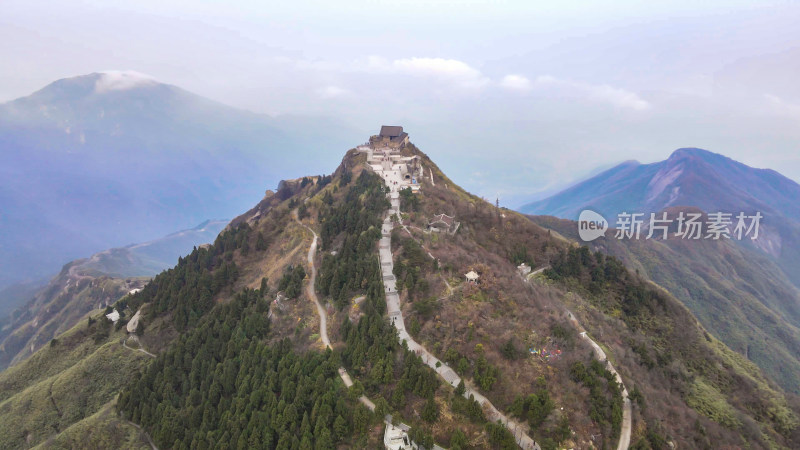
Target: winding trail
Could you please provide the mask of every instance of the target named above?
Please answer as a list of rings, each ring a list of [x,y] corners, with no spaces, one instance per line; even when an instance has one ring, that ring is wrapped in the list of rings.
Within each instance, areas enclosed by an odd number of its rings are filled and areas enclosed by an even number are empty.
[[[621,426],[620,435],[617,450],[627,450],[630,444],[632,425],[632,417],[631,404],[627,390],[619,374],[608,359],[604,351],[595,341],[588,337],[588,334],[578,321],[571,311],[566,310],[570,320],[581,332],[581,337],[587,340],[592,347],[598,360],[605,363],[607,368],[615,377],[617,382],[622,386],[623,408],[623,418]]]
[[[139,430],[144,436],[148,443],[151,447],[152,450],[158,450],[158,449],[147,432],[139,425],[131,421],[125,421],[129,424],[133,426]]]
[[[332,349],[328,335],[327,326],[327,312],[320,302],[315,291],[315,283],[317,272],[314,260],[317,247],[318,237],[314,230],[301,222],[297,216],[297,212],[295,209],[292,214],[296,222],[312,233],[313,239],[308,252],[307,259],[311,269],[311,274],[306,289],[308,297],[314,302],[319,316],[320,324],[320,338],[324,346],[329,349]],[[345,386],[349,388],[353,385],[353,381],[344,367],[339,367],[338,372]],[[369,409],[374,412],[375,408],[375,404],[365,396],[363,395],[359,397],[359,401]]]
[[[379,256],[389,319],[398,332],[398,337],[401,343],[405,341],[408,348],[418,354],[424,362],[449,384],[455,388],[462,380],[453,369],[430,353],[427,349],[415,341],[406,330],[396,286],[396,280],[393,274],[393,257],[391,251],[391,234],[393,227],[392,216],[400,216],[400,207],[399,190],[408,185],[408,180],[404,180],[400,175],[400,170],[393,166],[387,167],[383,160],[370,161],[374,158],[372,152],[368,150],[368,161],[373,170],[381,177],[389,188],[388,196],[392,207],[386,212],[382,227],[382,236],[379,242]],[[484,396],[466,380],[464,397],[468,398],[472,396],[483,408],[489,421],[495,422],[499,421],[510,431],[521,448],[531,450],[540,450],[539,446],[527,433],[524,426],[519,424],[502,413]]]
[[[122,342],[123,347],[127,348],[133,351],[138,351],[143,353],[147,355],[152,358],[156,358],[158,356],[143,349],[136,336],[131,336],[129,337],[124,339]],[[136,349],[128,346],[127,341],[129,338],[133,338],[140,346],[140,348]]]

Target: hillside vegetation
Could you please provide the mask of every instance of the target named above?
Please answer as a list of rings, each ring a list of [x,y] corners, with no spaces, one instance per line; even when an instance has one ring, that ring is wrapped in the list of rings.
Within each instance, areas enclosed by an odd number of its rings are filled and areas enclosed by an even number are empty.
[[[136,372],[147,364],[149,358],[142,353],[125,348],[120,342],[125,333],[121,331],[115,331],[112,324],[101,316],[92,323],[82,322],[50,343],[26,361],[0,373],[0,448],[21,448],[34,446],[50,438],[61,439],[60,434],[94,415],[115,398],[119,391]],[[107,442],[114,442],[120,434],[129,434],[131,426],[112,420],[118,431],[107,437]]]
[[[792,305],[800,305],[800,293],[786,278],[776,264],[764,256],[727,241],[701,240],[686,241],[672,235],[666,240],[615,240],[609,231],[609,237],[599,239],[589,244],[592,249],[617,257],[627,265],[664,288],[687,306],[707,330],[731,348],[763,369],[765,373],[782,387],[793,394],[800,392],[800,330],[792,312],[786,310]],[[531,220],[577,240],[577,227],[574,222],[546,216],[530,216]]]
[[[0,386],[10,387],[0,408],[8,406],[9,435],[18,446],[62,445],[86,435],[91,427],[116,430],[102,445],[136,446],[140,436],[128,421],[140,425],[159,448],[209,448],[213,447],[319,449],[381,447],[384,414],[411,426],[410,436],[430,449],[434,443],[453,449],[516,448],[515,437],[501,424],[491,422],[475,398],[462,397],[468,386],[485,396],[499,409],[523,424],[543,448],[615,448],[621,429],[622,389],[606,366],[597,361],[578,321],[614,362],[633,402],[633,443],[635,448],[719,448],[797,448],[797,408],[752,365],[705,331],[674,297],[656,288],[615,259],[575,246],[516,213],[499,209],[461,190],[413,145],[403,152],[419,155],[426,173],[420,194],[404,194],[402,226],[394,226],[391,248],[405,322],[414,338],[460,374],[464,384],[448,386],[418,356],[400,343],[388,318],[377,249],[383,215],[388,206],[383,182],[365,167],[365,155],[351,150],[333,175],[288,180],[249,211],[234,220],[212,245],[199,248],[153,279],[143,290],[116,303],[127,315],[140,310],[139,341],[155,358],[119,345],[124,332],[105,325],[98,313],[55,343],[75,339],[58,356],[47,347],[0,377]],[[323,304],[332,350],[322,344],[318,311],[306,292],[313,272],[306,257],[312,238],[307,226],[320,236],[318,250],[311,255],[318,273],[314,287]],[[78,396],[62,396],[59,382],[49,398],[50,378],[80,373],[97,384],[92,390],[79,384]],[[444,212],[462,224],[454,234],[427,232],[427,220]],[[60,411],[79,411],[66,420],[44,408],[46,418],[23,406],[35,402],[44,406],[53,397]],[[523,262],[536,269],[551,267],[526,281],[515,268]],[[347,389],[337,372],[344,367],[355,383]],[[376,405],[373,413],[358,400],[363,394]],[[465,280],[468,270],[480,274],[476,284]]]
[[[622,376],[634,403],[634,444],[643,447],[663,448],[671,440],[680,447],[707,448],[723,446],[794,447],[797,441],[797,404],[753,365],[711,336],[676,298],[648,283],[617,260],[577,247],[513,212],[497,208],[460,190],[423,155],[423,166],[434,173],[435,187],[426,175],[416,206],[408,205],[403,218],[406,227],[394,236],[394,249],[410,269],[396,275],[403,282],[410,327],[421,342],[481,386],[496,405],[513,405],[517,398],[537,394],[540,376],[557,408],[533,430],[541,442],[558,439],[557,427],[565,414],[575,435],[572,445],[587,446],[592,435],[604,434],[602,445],[616,445],[612,438],[615,413],[612,405],[602,419],[586,412],[614,404],[584,389],[568,376],[575,364],[591,365],[590,349],[578,335],[570,310],[606,352]],[[462,223],[455,235],[427,232],[426,222],[442,212]],[[514,267],[524,262],[535,269],[553,266],[525,282]],[[562,350],[558,357],[545,358],[529,354],[527,349]],[[464,281],[464,274],[471,270],[481,275],[476,285]],[[436,260],[422,264],[428,251]]]

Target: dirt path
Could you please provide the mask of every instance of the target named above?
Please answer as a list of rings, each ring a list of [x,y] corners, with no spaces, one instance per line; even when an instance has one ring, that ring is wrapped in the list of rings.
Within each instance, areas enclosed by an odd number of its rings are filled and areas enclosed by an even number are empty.
[[[129,349],[133,351],[138,351],[143,353],[147,355],[152,358],[156,358],[158,356],[145,350],[141,347],[141,343],[139,343],[138,339],[139,338],[134,335],[135,336],[130,336],[124,340],[123,340],[122,344],[124,347]],[[135,349],[127,345],[127,341],[130,337],[131,338],[139,344],[140,348]]]
[[[312,233],[313,239],[308,252],[307,260],[310,266],[311,272],[306,289],[308,296],[314,303],[316,307],[320,322],[320,338],[323,344],[327,348],[331,348],[330,342],[327,329],[327,314],[317,296],[314,288],[317,272],[315,265],[314,259],[317,247],[318,237],[314,230],[299,221],[296,209],[292,213],[296,222]],[[341,367],[337,370],[341,378],[346,387],[350,388],[353,384],[352,380],[345,368]],[[373,412],[375,409],[375,405],[370,399],[362,395],[358,400]]]
[[[151,446],[152,450],[158,450],[158,449],[150,437],[148,433],[137,424],[131,421],[126,422],[138,429],[144,436],[150,446]]]

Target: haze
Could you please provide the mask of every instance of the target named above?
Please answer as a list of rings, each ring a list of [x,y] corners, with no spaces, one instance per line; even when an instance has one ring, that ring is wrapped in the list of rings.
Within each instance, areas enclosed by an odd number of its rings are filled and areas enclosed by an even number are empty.
[[[0,102],[26,95],[57,79],[108,69],[137,71],[233,106],[263,113],[337,117],[362,133],[354,138],[354,146],[384,123],[404,125],[414,142],[466,189],[513,207],[575,181],[600,167],[633,158],[645,162],[662,160],[678,147],[699,147],[724,154],[752,166],[772,168],[800,181],[797,147],[800,130],[800,6],[789,2],[708,2],[702,7],[687,1],[658,5],[629,2],[571,2],[567,6],[549,2],[474,1],[457,4],[438,2],[244,2],[68,1],[4,0],[0,10]],[[307,173],[323,173],[332,169],[311,162]]]

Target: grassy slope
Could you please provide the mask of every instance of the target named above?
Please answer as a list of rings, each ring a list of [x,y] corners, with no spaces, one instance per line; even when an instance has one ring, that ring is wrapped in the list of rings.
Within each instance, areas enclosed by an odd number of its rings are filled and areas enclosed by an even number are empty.
[[[134,425],[120,418],[114,409],[116,403],[112,400],[91,416],[73,424],[58,434],[37,445],[34,449],[112,449],[127,450],[139,449],[143,450],[151,448],[143,432]]]
[[[86,323],[82,322],[60,337],[57,345],[45,347],[28,360],[0,374],[0,384],[3,388],[0,406],[0,440],[3,448],[17,448],[33,446],[94,414],[115,397],[124,382],[146,364],[150,359],[143,354],[126,349],[119,342],[124,335],[122,331],[111,334],[108,338],[97,344],[88,332]]]

